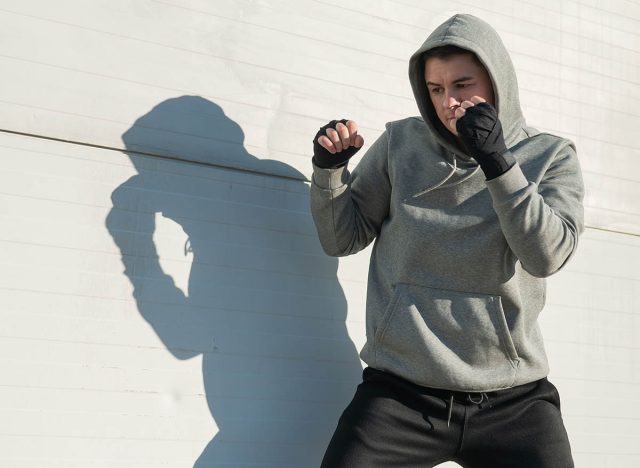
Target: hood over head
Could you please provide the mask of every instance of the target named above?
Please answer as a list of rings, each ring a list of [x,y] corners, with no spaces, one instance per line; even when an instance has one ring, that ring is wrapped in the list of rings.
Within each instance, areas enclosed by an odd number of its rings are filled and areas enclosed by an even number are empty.
[[[527,136],[524,130],[526,125],[520,105],[516,74],[508,52],[497,33],[488,23],[474,16],[466,14],[456,14],[436,28],[417,51],[412,56],[409,63],[409,76],[414,95],[421,115],[429,129],[443,146],[448,150],[448,154],[455,153],[463,163],[462,165],[474,165],[475,161],[466,154],[454,135],[445,128],[438,118],[429,96],[424,76],[424,55],[428,50],[445,45],[453,45],[473,52],[484,66],[490,76],[494,91],[495,104],[503,129],[506,146],[510,147]]]

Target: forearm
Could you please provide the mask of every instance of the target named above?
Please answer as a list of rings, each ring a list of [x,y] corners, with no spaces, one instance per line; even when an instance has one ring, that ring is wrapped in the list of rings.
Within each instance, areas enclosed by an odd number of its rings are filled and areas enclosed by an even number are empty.
[[[584,229],[582,221],[583,217],[581,201],[581,185],[558,187],[558,190],[566,192],[566,203],[562,210],[573,213],[571,217],[561,215],[548,204],[540,193],[536,184],[527,180],[518,163],[508,171],[495,179],[486,182],[504,235],[510,247],[518,258],[525,270],[537,277],[546,277],[558,271],[563,266],[576,250],[579,236]]]
[[[325,252],[331,256],[343,256],[356,253],[366,247],[375,237],[377,233],[375,227],[366,222],[351,190],[351,175],[346,165],[336,169],[324,169],[313,164],[314,171],[310,191],[311,213],[316,226],[320,242]]]
[[[388,141],[386,130],[370,147],[356,167],[350,172],[346,163],[336,168],[318,166],[315,161],[318,152],[314,151],[312,183],[310,189],[310,199],[311,211],[322,247],[327,254],[333,256],[343,256],[357,253],[371,243],[378,234],[384,219],[388,216],[391,188],[388,171]]]

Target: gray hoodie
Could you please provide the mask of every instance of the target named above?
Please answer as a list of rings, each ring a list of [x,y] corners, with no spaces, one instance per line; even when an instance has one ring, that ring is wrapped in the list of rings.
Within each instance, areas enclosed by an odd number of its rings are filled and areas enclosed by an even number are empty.
[[[484,21],[469,15],[455,15],[436,29],[410,59],[409,76],[421,116],[386,123],[384,132],[372,145],[351,173],[346,165],[336,169],[323,169],[314,165],[310,195],[312,213],[322,247],[331,257],[355,254],[375,240],[370,259],[366,309],[366,342],[359,356],[369,366],[392,373],[420,385],[451,390],[480,392],[509,388],[547,376],[549,366],[537,318],[545,305],[546,278],[561,269],[576,251],[579,236],[583,231],[583,184],[580,167],[573,142],[526,126],[520,107],[515,72],[508,54],[497,33]],[[494,89],[496,104],[507,146],[517,161],[515,166],[488,182],[474,159],[467,155],[437,118],[426,91],[421,55],[432,47],[451,44],[473,51],[488,70]]]

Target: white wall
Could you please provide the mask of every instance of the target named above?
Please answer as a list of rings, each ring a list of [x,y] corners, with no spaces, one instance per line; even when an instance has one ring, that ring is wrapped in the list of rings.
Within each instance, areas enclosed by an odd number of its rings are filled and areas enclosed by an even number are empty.
[[[551,364],[550,379],[559,389],[577,468],[640,466],[640,414],[632,408],[640,387],[640,272],[640,177],[633,168],[640,151],[634,132],[639,125],[640,5],[629,1],[445,1],[389,0],[340,2],[336,0],[108,0],[51,2],[28,0],[20,2],[0,1],[0,146],[3,164],[0,180],[0,465],[16,467],[194,466],[316,467],[342,410],[353,394],[361,367],[357,354],[364,341],[364,298],[368,251],[339,261],[322,254],[308,210],[311,137],[328,119],[347,117],[357,120],[368,144],[376,139],[386,121],[418,114],[406,75],[408,58],[435,26],[456,12],[475,13],[496,27],[510,51],[517,69],[527,123],[576,141],[587,187],[587,228],[576,256],[565,270],[549,279],[548,306],[540,318]]]

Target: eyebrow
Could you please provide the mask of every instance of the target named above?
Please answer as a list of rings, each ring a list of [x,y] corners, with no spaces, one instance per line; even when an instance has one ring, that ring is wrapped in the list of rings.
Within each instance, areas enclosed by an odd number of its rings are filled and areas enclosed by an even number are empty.
[[[472,77],[464,76],[453,81],[452,84],[456,84],[460,82],[471,80],[474,78]],[[427,86],[431,85],[434,86],[441,86],[440,84],[429,81],[426,82]]]

